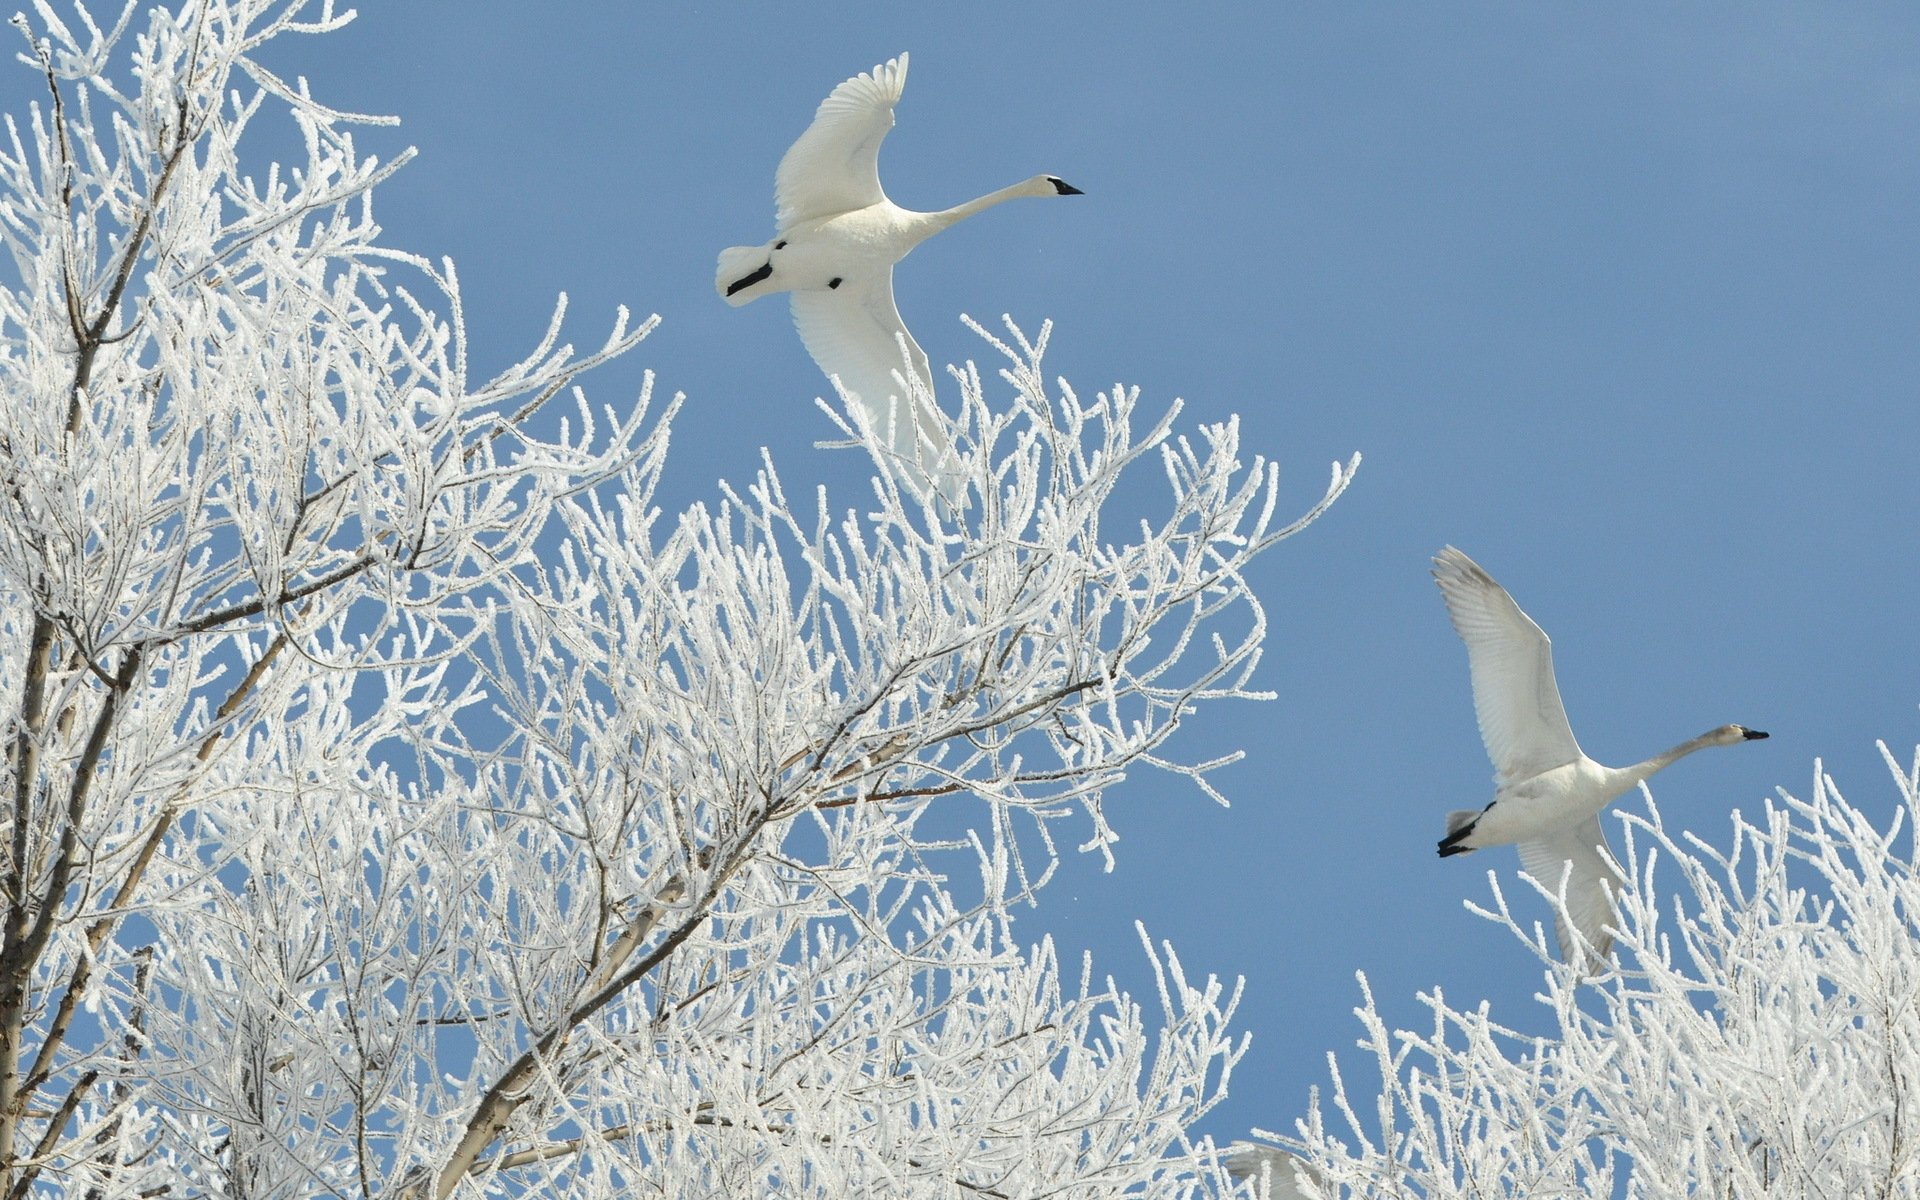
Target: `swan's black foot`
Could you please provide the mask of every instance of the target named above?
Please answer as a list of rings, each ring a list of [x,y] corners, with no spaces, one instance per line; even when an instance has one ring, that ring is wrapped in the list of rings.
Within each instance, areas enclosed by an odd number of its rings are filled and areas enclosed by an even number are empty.
[[[1448,831],[1445,837],[1438,842],[1438,855],[1443,857],[1470,852],[1474,847],[1463,844],[1477,826],[1478,819],[1486,810],[1479,811],[1461,810],[1449,814],[1447,825]]]
[[[731,296],[768,278],[772,273],[773,268],[770,261],[758,269],[729,284],[726,290],[726,295]]]

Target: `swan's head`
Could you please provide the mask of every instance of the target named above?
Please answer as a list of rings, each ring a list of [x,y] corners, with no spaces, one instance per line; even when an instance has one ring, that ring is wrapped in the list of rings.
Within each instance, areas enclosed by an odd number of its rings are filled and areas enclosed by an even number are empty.
[[[1085,193],[1056,176],[1048,175],[1040,175],[1029,182],[1036,195],[1080,195]]]
[[[1766,732],[1749,728],[1736,724],[1729,724],[1714,732],[1716,743],[1729,745],[1743,741],[1767,739],[1770,735]]]

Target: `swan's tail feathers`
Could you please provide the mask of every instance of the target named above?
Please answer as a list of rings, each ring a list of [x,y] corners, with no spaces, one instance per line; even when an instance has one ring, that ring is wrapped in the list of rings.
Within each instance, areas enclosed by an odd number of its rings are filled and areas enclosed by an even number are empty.
[[[1438,853],[1442,857],[1468,852],[1475,848],[1462,843],[1471,834],[1483,810],[1456,810],[1449,813],[1446,819],[1446,836],[1438,842]]]
[[[720,252],[716,277],[716,290],[731,305],[740,306],[775,289],[763,286],[772,275],[771,252],[769,245],[728,247]]]

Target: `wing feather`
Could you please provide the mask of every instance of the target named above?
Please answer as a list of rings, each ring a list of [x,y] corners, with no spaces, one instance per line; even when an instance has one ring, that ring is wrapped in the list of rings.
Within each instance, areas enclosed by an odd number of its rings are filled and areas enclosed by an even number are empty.
[[[877,157],[882,142],[894,123],[893,109],[902,95],[909,58],[904,54],[840,84],[818,107],[812,123],[783,156],[776,173],[776,225],[783,230],[798,222],[855,210],[886,199],[878,174]]]
[[[1476,715],[1484,744],[1496,771],[1496,783],[1505,786],[1578,759],[1583,755],[1568,722],[1554,675],[1550,640],[1490,575],[1465,554],[1448,545],[1434,558],[1433,574],[1443,594],[1452,623],[1468,649]]]
[[[1244,1141],[1237,1141],[1230,1144],[1220,1156],[1220,1160],[1234,1181],[1267,1178],[1270,1191],[1266,1193],[1270,1200],[1306,1200],[1309,1195],[1303,1184],[1319,1189],[1325,1186],[1321,1174],[1295,1156],[1276,1147]]]
[[[1558,894],[1564,875],[1566,918],[1556,918],[1556,933],[1564,962],[1583,962],[1588,969],[1597,969],[1612,947],[1612,935],[1606,927],[1615,918],[1611,898],[1623,879],[1611,855],[1597,814],[1543,838],[1517,844],[1523,869],[1549,891]],[[1576,929],[1588,948],[1583,950],[1571,933]]]
[[[847,277],[837,289],[794,291],[790,297],[795,324],[804,344],[821,370],[857,398],[867,418],[901,458],[939,480],[943,494],[958,504],[947,424],[932,404],[932,375],[928,357],[904,325],[896,308],[889,269],[864,277]]]

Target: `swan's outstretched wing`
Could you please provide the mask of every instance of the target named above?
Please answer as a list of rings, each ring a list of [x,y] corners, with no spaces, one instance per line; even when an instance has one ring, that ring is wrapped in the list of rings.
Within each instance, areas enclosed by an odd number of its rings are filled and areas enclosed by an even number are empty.
[[[776,226],[785,231],[792,223],[864,208],[885,198],[878,175],[877,158],[881,144],[894,122],[893,109],[902,95],[909,58],[904,54],[842,83],[819,105],[812,123],[782,157],[776,173]]]
[[[1295,1156],[1275,1147],[1244,1141],[1236,1141],[1228,1146],[1219,1158],[1234,1180],[1259,1179],[1264,1171],[1267,1175],[1271,1189],[1267,1194],[1271,1200],[1306,1200],[1307,1193],[1301,1186],[1302,1179],[1317,1186],[1321,1183],[1317,1173]]]
[[[1556,686],[1549,639],[1497,582],[1465,554],[1448,545],[1434,558],[1433,574],[1443,594],[1453,625],[1468,648],[1476,714],[1483,740],[1501,785],[1523,780],[1581,757]]]
[[[933,378],[927,356],[905,327],[896,308],[889,269],[863,277],[846,277],[837,289],[795,291],[790,295],[794,320],[804,344],[822,371],[858,397],[870,423],[889,441],[895,452],[940,482],[942,492],[957,504],[947,425],[931,405]]]
[[[1591,950],[1591,959],[1578,947],[1566,920],[1556,919],[1556,928],[1563,961],[1595,969],[1611,949],[1612,936],[1605,928],[1614,917],[1610,898],[1623,879],[1609,852],[1602,853],[1607,841],[1597,815],[1543,838],[1517,844],[1523,869],[1544,887],[1557,894],[1564,874],[1567,917]]]

